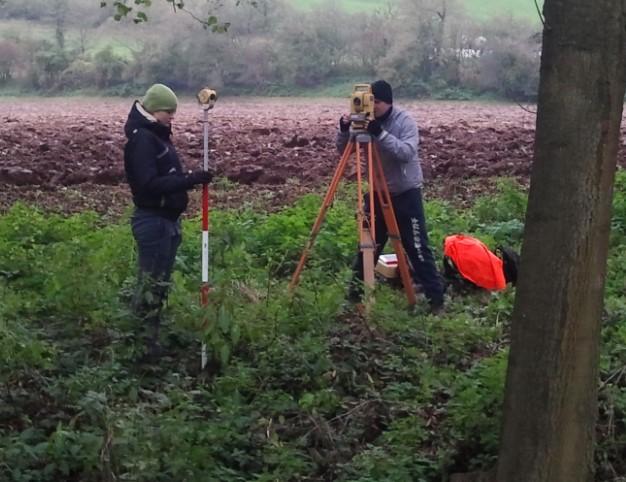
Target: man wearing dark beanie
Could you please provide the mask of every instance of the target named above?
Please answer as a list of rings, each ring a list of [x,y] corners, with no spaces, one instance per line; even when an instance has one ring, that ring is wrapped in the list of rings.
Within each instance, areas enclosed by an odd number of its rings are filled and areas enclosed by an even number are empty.
[[[392,89],[389,83],[383,80],[378,80],[371,84],[372,91],[374,98],[386,103],[390,105],[393,104],[393,100]]]
[[[132,232],[136,242],[139,268],[138,284],[133,303],[133,308],[141,323],[140,330],[146,343],[143,361],[153,361],[160,355],[161,349],[158,341],[162,309],[167,297],[168,286],[177,250],[182,240],[180,218],[188,203],[187,191],[194,186],[210,182],[212,174],[201,170],[185,173],[171,139],[171,126],[178,104],[177,97],[170,88],[162,84],[153,84],[141,99],[134,102],[125,125],[127,141],[124,151],[124,160],[126,177],[131,189],[135,209],[131,221]]]
[[[367,131],[371,136],[379,152],[385,176],[391,196],[393,207],[399,227],[402,243],[410,263],[414,280],[417,285],[421,286],[433,312],[440,312],[444,302],[444,287],[429,244],[421,192],[423,176],[418,154],[418,129],[416,123],[407,112],[393,106],[393,93],[390,84],[383,80],[378,80],[370,85],[374,96],[374,119],[368,122]],[[375,261],[379,257],[388,238],[387,230],[377,196],[374,196],[374,210],[376,221],[376,245]],[[353,266],[354,277],[350,287],[349,298],[354,301],[360,300],[362,296],[363,264],[362,253],[359,252]],[[350,138],[350,124],[349,117],[345,115],[340,118],[337,136],[337,148],[342,153]],[[366,196],[365,205],[366,216],[370,211],[369,196]]]

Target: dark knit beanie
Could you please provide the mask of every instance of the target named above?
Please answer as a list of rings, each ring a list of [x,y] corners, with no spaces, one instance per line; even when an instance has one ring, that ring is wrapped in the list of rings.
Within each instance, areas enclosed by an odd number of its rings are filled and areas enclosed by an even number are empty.
[[[375,99],[381,101],[385,102],[389,104],[393,104],[393,100],[392,89],[389,83],[383,80],[378,80],[371,84],[372,92]]]
[[[178,102],[175,93],[168,87],[162,84],[153,84],[146,92],[141,101],[141,103],[146,110],[151,113],[162,111],[176,111]]]

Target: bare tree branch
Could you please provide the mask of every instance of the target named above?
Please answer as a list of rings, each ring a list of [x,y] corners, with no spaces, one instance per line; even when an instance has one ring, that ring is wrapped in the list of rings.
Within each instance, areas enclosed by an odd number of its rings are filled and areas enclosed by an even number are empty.
[[[530,109],[522,105],[521,103],[517,102],[515,103],[523,110],[534,115],[538,114],[537,113],[537,111],[535,110]]]
[[[542,23],[542,24],[545,28],[545,18],[544,18],[540,8],[537,0],[534,0],[534,2],[539,18]]]
[[[202,18],[185,8],[184,0],[164,0],[171,5],[173,12],[183,11],[193,19],[198,22],[206,29],[210,28],[212,32],[223,33],[229,28],[230,24],[229,22],[220,23],[218,17],[208,12],[206,18]],[[129,0],[119,0],[115,1],[107,0],[100,0],[100,7],[104,8],[111,4],[114,10],[113,18],[118,21],[130,17],[132,10],[137,7],[128,6]],[[144,10],[137,10],[133,19],[133,23],[140,23],[147,22],[148,18]],[[152,0],[135,0],[133,4],[145,9],[151,6]],[[252,0],[243,1],[241,0],[236,0],[235,5],[246,3],[256,7],[256,2]],[[5,1],[7,0],[0,0],[0,4]]]

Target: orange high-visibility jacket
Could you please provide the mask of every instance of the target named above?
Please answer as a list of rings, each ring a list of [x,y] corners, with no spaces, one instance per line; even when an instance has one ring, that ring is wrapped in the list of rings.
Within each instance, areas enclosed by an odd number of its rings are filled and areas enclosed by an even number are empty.
[[[444,255],[450,258],[454,263],[461,276],[478,286],[488,290],[503,290],[506,286],[502,260],[490,251],[484,243],[477,239],[470,236],[459,234],[446,237],[444,241]]]

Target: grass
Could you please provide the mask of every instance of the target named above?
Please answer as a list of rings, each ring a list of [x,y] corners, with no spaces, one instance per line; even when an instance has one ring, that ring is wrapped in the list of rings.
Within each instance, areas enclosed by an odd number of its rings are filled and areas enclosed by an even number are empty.
[[[112,48],[114,54],[121,58],[132,59],[132,52],[140,49],[145,38],[141,38],[141,33],[132,30],[126,31],[122,41],[119,35],[90,30],[85,40],[86,53],[93,54],[108,47]],[[55,44],[55,27],[50,24],[21,20],[11,19],[9,20],[0,20],[0,39],[22,39],[26,38],[37,41],[47,41]],[[65,34],[66,46],[70,49],[80,49],[80,32],[77,28],[67,27]]]
[[[4,38],[11,39],[24,37],[36,40],[54,40],[54,27],[46,24],[24,20],[10,19],[2,19],[0,22],[0,39]]]
[[[466,9],[479,19],[486,19],[506,15],[511,15],[515,17],[524,17],[532,20],[539,21],[538,17],[537,8],[533,0],[466,0]],[[537,0],[539,7],[542,8],[543,0]]]
[[[89,44],[86,52],[94,54],[109,47],[112,49],[113,54],[117,57],[129,60],[133,60],[133,51],[141,51],[141,42],[138,40],[128,39],[124,41],[121,41],[117,39],[112,39],[102,35],[101,37],[93,39]]]
[[[476,19],[485,20],[495,17],[511,15],[515,17],[522,17],[530,19],[538,20],[538,18],[535,4],[533,0],[464,0],[463,3],[467,11],[471,13]],[[381,2],[376,0],[339,0],[339,4],[348,11],[353,12],[377,8],[381,7]],[[296,5],[300,7],[313,9],[324,5],[325,0],[292,0],[292,4]],[[537,0],[540,6],[543,4],[543,0]]]

